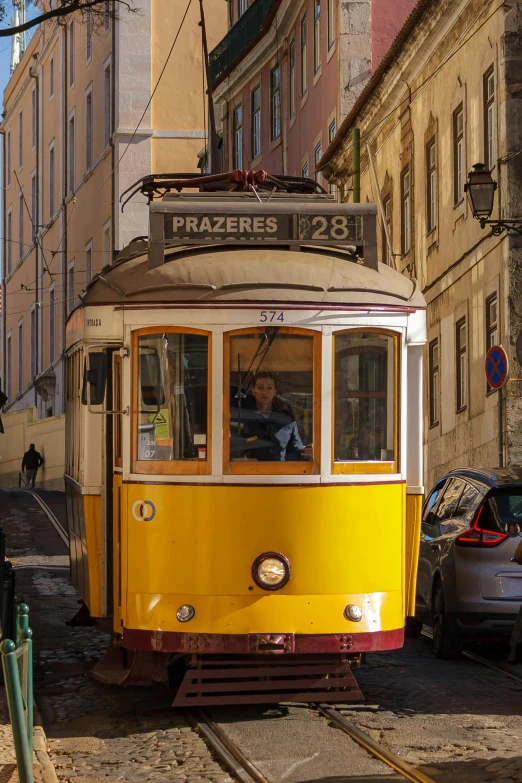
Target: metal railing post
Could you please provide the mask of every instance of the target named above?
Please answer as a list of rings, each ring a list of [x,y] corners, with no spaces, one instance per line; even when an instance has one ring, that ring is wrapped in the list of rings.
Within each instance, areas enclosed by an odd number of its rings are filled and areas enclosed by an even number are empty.
[[[32,763],[32,754],[27,738],[28,727],[25,720],[23,699],[18,668],[16,645],[11,639],[5,639],[0,646],[9,711],[13,734],[18,771],[20,783],[34,783]]]
[[[24,649],[22,660],[22,683],[27,715],[27,736],[31,754],[33,747],[33,671],[32,648],[32,632],[29,626],[29,608],[27,604],[21,603],[18,607],[18,621],[19,629],[18,646]]]

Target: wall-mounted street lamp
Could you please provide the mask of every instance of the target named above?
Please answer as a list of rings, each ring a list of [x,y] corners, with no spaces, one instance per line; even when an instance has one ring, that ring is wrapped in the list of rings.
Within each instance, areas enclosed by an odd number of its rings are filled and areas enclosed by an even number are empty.
[[[522,219],[516,220],[489,220],[493,207],[494,193],[497,187],[497,183],[493,179],[489,170],[481,163],[473,164],[473,170],[468,173],[468,180],[463,189],[467,192],[474,218],[478,219],[482,229],[487,225],[491,226],[492,233],[496,236],[500,235],[504,230],[514,232],[522,235]]]

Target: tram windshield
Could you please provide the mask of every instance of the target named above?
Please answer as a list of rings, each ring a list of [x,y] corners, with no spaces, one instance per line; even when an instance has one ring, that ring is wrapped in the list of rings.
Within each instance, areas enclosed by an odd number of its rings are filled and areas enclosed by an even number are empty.
[[[361,461],[382,461],[393,462],[396,458],[395,449],[395,357],[393,337],[371,332],[352,332],[335,335],[335,381],[334,462]]]
[[[230,461],[291,462],[312,460],[313,426],[313,337],[299,334],[283,333],[274,328],[230,337]]]
[[[139,336],[138,387],[138,460],[207,460],[208,337],[198,334],[164,333]]]

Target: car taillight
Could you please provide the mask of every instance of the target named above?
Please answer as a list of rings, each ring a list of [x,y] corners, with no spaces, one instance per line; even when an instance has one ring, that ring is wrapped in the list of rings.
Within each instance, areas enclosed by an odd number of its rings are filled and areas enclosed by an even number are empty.
[[[459,535],[455,541],[456,545],[464,547],[494,547],[498,545],[508,537],[506,533],[479,528],[478,524],[484,507],[482,504],[478,510],[474,520],[473,526]]]

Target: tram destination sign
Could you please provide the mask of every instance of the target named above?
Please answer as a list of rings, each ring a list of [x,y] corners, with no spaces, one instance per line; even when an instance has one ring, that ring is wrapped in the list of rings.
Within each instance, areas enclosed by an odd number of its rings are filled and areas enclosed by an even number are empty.
[[[319,241],[351,243],[359,243],[362,239],[362,220],[360,216],[352,215],[305,215],[275,214],[269,215],[203,214],[182,213],[165,217],[164,235],[165,241],[172,240],[206,242],[226,241],[231,242],[243,241],[268,242],[275,240],[286,242],[301,241]]]
[[[150,207],[150,267],[164,263],[164,246],[219,244],[291,245],[295,244],[355,246],[360,248],[366,264],[376,267],[376,206],[368,204],[346,205],[327,200],[323,203],[306,204],[302,201],[278,203],[276,198],[267,203],[250,202],[213,204],[208,198],[199,202],[195,197],[190,204],[188,198],[152,203]]]

